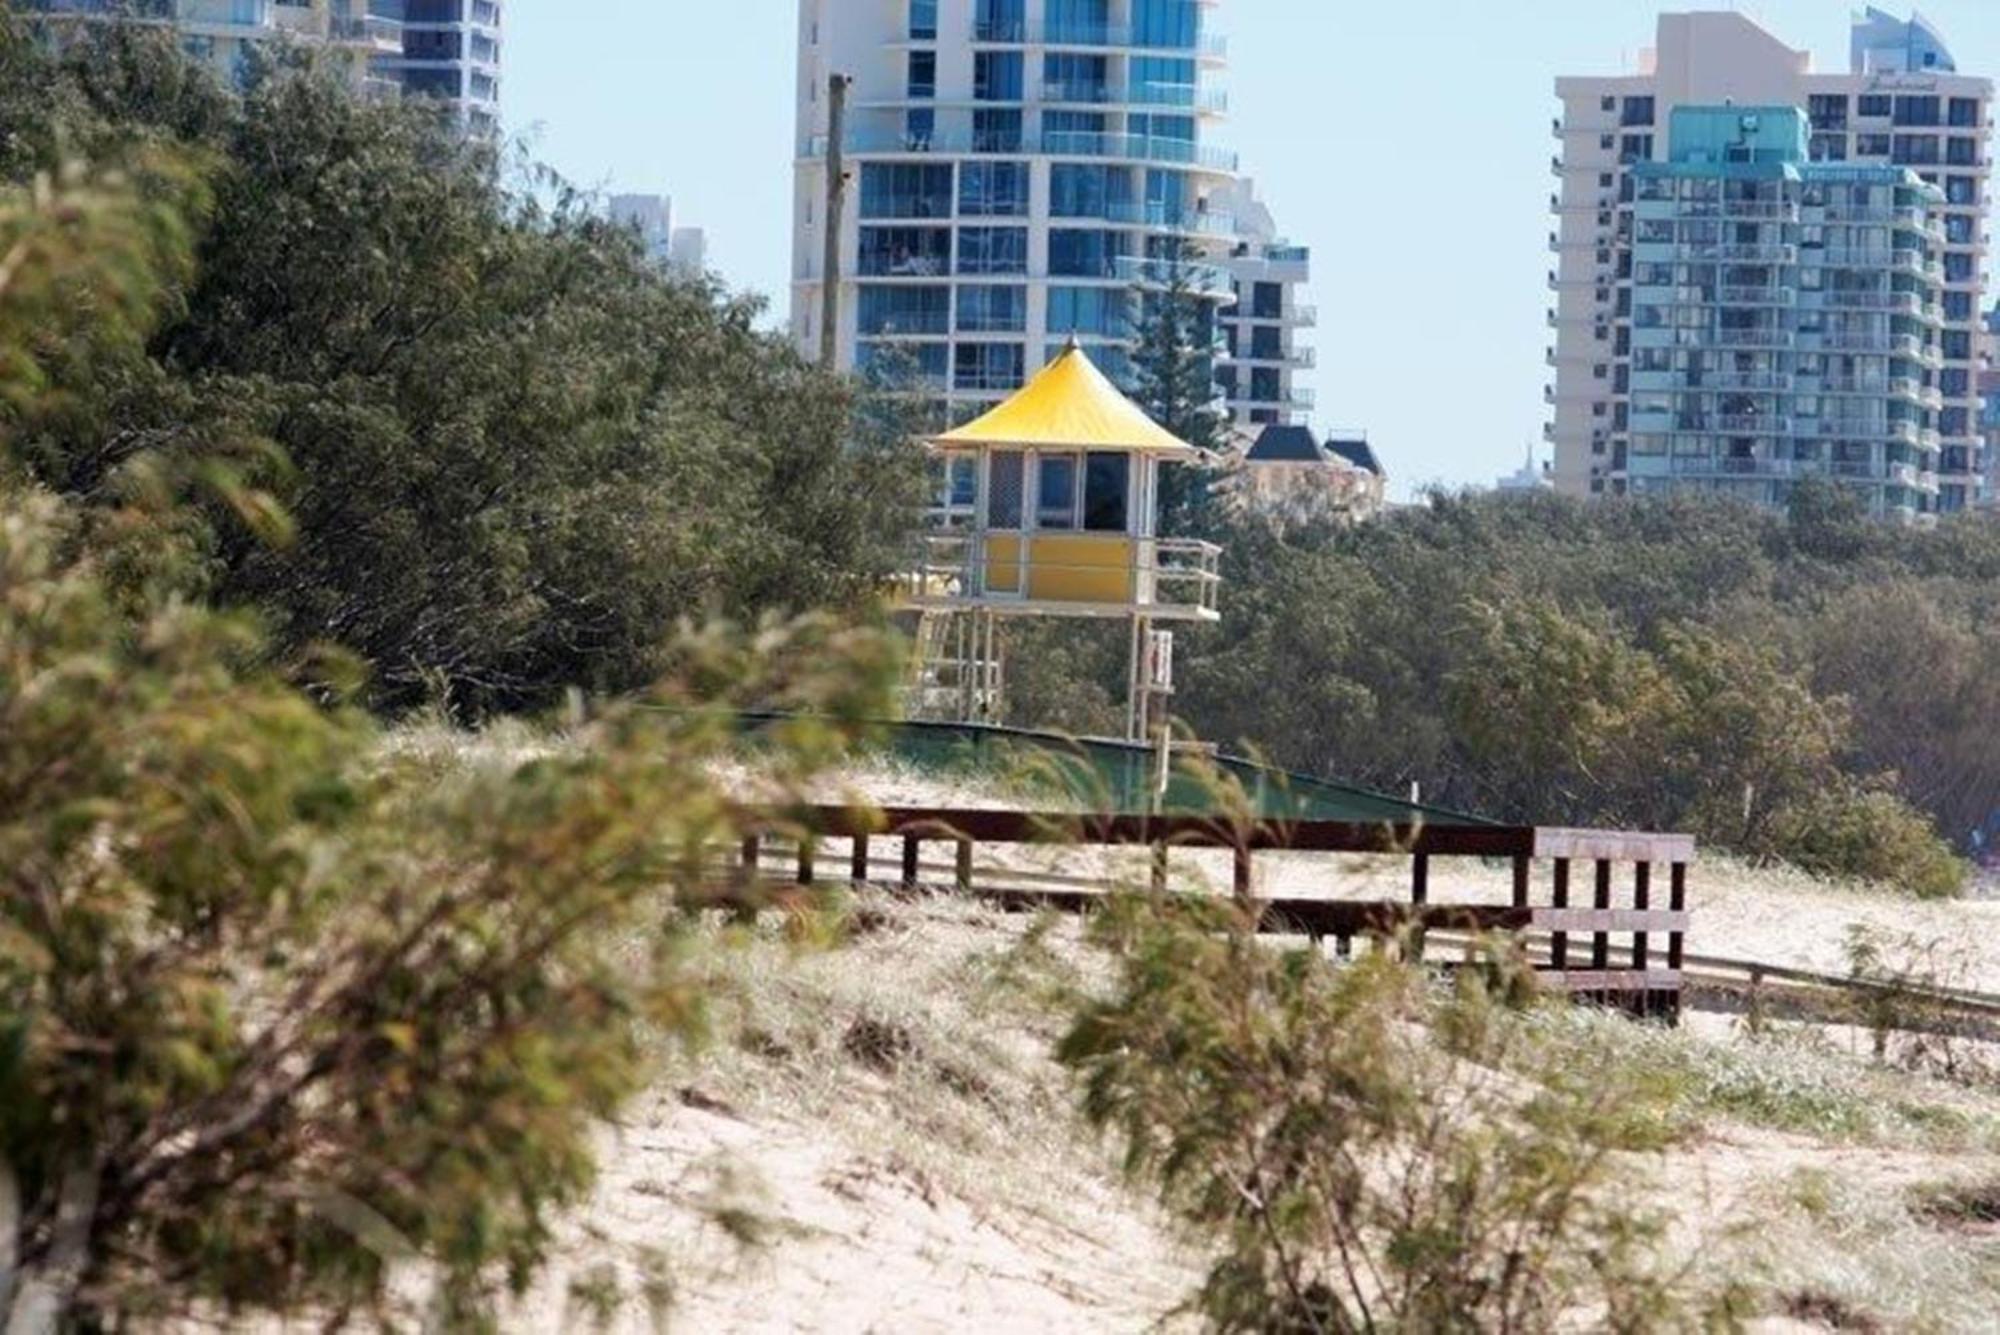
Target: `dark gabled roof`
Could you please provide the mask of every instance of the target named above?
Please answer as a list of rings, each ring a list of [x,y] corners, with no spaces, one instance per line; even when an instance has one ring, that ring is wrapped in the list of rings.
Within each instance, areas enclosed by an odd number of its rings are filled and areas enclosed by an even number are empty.
[[[1326,444],[1327,451],[1355,466],[1378,476],[1384,476],[1384,469],[1365,437],[1347,439],[1329,438]]]
[[[1325,463],[1329,460],[1315,440],[1310,429],[1302,425],[1272,424],[1264,427],[1245,456],[1247,461],[1255,463],[1290,463],[1294,462]]]

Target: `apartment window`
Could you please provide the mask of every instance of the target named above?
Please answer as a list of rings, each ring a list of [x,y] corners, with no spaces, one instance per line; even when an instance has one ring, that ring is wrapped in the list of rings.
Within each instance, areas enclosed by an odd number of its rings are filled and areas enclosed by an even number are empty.
[[[1809,143],[1809,153],[1811,160],[1818,162],[1837,162],[1847,160],[1848,137],[1843,133],[1835,134],[1813,134]]]
[[[1050,53],[1044,56],[1042,98],[1047,101],[1101,103],[1112,100],[1107,57],[1074,53]]]
[[[1147,104],[1190,108],[1194,106],[1198,82],[1196,61],[1185,58],[1161,56],[1132,56],[1129,61],[1129,83],[1133,100]]]
[[[912,40],[937,40],[938,0],[910,0],[909,15],[909,35]]]
[[[936,97],[936,51],[911,51],[908,56],[907,75],[907,96],[913,99],[930,99]]]
[[[1276,325],[1265,324],[1254,326],[1251,334],[1250,357],[1260,360],[1282,360],[1284,356],[1282,329]]]
[[[865,219],[908,218],[948,218],[952,213],[953,169],[950,165],[867,163],[862,168],[860,218]]]
[[[1968,98],[1951,98],[1948,104],[1948,123],[1954,127],[1976,127],[1981,123],[1981,104],[1978,99]]]
[[[1094,287],[1052,286],[1048,290],[1047,330],[1052,334],[1070,333],[1120,338],[1130,335],[1129,296],[1123,289]]]
[[[1947,291],[1942,294],[1942,310],[1945,319],[1949,321],[1971,320],[1973,312],[1972,294],[1964,291]]]
[[[973,151],[979,153],[1018,153],[1022,151],[1022,113],[1019,109],[1001,110],[974,110],[973,117]]]
[[[1952,137],[1946,141],[1946,163],[1952,165],[1971,166],[1977,163],[1977,140],[1969,137]]]
[[[1945,408],[1937,415],[1937,428],[1942,436],[1957,437],[1967,435],[1970,429],[1970,420],[1966,409],[1960,408]]]
[[[1611,188],[1614,184],[1614,175],[1611,173],[1600,173],[1598,179],[1598,186],[1602,189],[1606,189]]]
[[[958,271],[962,274],[992,274],[1025,275],[1027,268],[1027,229],[1019,227],[965,227],[960,230],[958,250]]]
[[[1969,361],[1971,357],[1971,336],[1968,330],[1944,330],[1941,337],[1942,356],[1946,359],[1957,361]]]
[[[1895,135],[1892,146],[1893,160],[1900,165],[1931,165],[1941,161],[1937,137],[1928,135]]]
[[[1941,112],[1940,99],[1935,96],[1896,96],[1893,101],[1893,122],[1898,125],[1921,126],[1938,126],[1941,122]]]
[[[1025,40],[1025,0],[977,0],[974,18],[974,41],[1019,43]]]
[[[1976,177],[1955,175],[1947,178],[1945,182],[1947,202],[1954,205],[1969,206],[1977,203],[1978,197],[1978,183]]]
[[[1020,102],[1024,97],[1024,58],[1021,52],[980,51],[974,54],[974,99],[981,101]]]
[[[909,286],[862,283],[859,290],[858,321],[863,335],[902,334],[948,334],[950,329],[951,289],[947,286]]]
[[[1969,253],[1953,251],[1944,255],[1943,268],[1944,278],[1947,283],[1961,284],[1972,281],[1973,270],[1972,257]]]
[[[961,167],[959,209],[964,216],[994,216],[1013,217],[1026,216],[1029,210],[1029,170],[1026,162],[968,162]]]
[[[1974,227],[1974,217],[1968,214],[1953,213],[1944,216],[1944,223],[1947,240],[1952,245],[1973,245]]]
[[[1278,319],[1282,317],[1284,301],[1284,287],[1281,283],[1259,281],[1253,284],[1252,291],[1251,314],[1254,319]]]
[[[959,333],[1025,333],[1027,300],[1025,287],[1016,285],[963,285],[956,290],[956,328]]]
[[[941,388],[949,377],[949,345],[944,342],[873,342],[864,340],[857,344],[857,370],[874,383],[895,385],[912,381]]]
[[[887,227],[864,226],[860,229],[859,272],[865,276],[909,277],[948,274],[951,266],[951,231],[947,228]]]
[[[1600,98],[1600,110],[1603,112],[1614,112],[1617,108],[1617,99],[1613,96],[1606,95]]]
[[[1133,44],[1137,46],[1158,49],[1194,49],[1199,36],[1199,10],[1197,0],[1133,0],[1132,9]]]
[[[1808,115],[1813,129],[1830,131],[1846,129],[1848,122],[1849,98],[1844,94],[1812,94],[1808,100]]]
[[[1864,158],[1889,156],[1892,150],[1892,137],[1885,133],[1857,133],[1854,142],[1854,152],[1856,157]]]
[[[1048,265],[1050,274],[1058,276],[1109,278],[1117,276],[1117,260],[1129,253],[1129,241],[1126,233],[1087,229],[1051,228],[1048,238]]]
[[[905,146],[913,150],[928,151],[934,141],[936,113],[933,108],[918,108],[907,111],[905,119]]]
[[[1080,44],[1103,45],[1109,40],[1111,19],[1108,0],[1046,0],[1047,40],[1072,42]]]
[[[1654,138],[1651,134],[1627,134],[1622,137],[1620,148],[1620,160],[1624,165],[1652,159]]]
[[[1612,134],[1607,133],[1600,135],[1599,146],[1601,151],[1612,151],[1616,145],[1616,136]]]
[[[1965,368],[1948,368],[1940,371],[1938,378],[1938,388],[1943,396],[1955,398],[1965,398],[1970,391],[1970,374]]]
[[[1655,120],[1655,99],[1650,96],[1636,96],[1624,98],[1621,120],[1621,124],[1629,127],[1633,126],[1652,125]]]
[[[1857,114],[1862,117],[1889,117],[1892,113],[1892,96],[1881,94],[1861,94],[1857,101]]]
[[[1071,164],[1057,163],[1050,167],[1050,215],[1057,217],[1115,218],[1121,206],[1129,206],[1132,192],[1130,169],[1096,164]]]
[[[959,390],[1013,390],[1020,387],[1024,376],[1024,349],[1022,344],[977,342],[954,344],[953,384]]]

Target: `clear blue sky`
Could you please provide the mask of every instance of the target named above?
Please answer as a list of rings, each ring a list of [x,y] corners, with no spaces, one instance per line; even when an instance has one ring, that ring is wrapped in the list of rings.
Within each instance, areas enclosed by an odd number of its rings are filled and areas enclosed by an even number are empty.
[[[1237,148],[1288,236],[1313,248],[1319,367],[1303,383],[1318,389],[1318,425],[1366,427],[1403,495],[1429,481],[1485,483],[1516,466],[1544,419],[1550,172],[1556,74],[1616,72],[1651,40],[1658,4],[1634,0],[1226,0],[1210,13],[1231,42],[1231,114],[1217,136]],[[673,195],[678,222],[707,229],[711,264],[734,286],[767,294],[782,318],[789,265],[796,0],[515,0],[508,6],[504,106],[508,126],[539,158],[582,186]],[[1792,44],[1810,47],[1824,70],[1846,66],[1848,0],[1709,1],[1664,8],[1740,8]],[[1962,71],[2000,76],[2000,0],[1929,0],[1920,8],[1943,32]]]

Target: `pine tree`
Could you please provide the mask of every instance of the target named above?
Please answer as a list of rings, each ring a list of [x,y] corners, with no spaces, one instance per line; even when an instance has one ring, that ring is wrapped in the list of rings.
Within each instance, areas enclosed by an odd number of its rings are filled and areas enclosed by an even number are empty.
[[[1223,444],[1227,421],[1218,406],[1219,395],[1214,370],[1214,305],[1202,288],[1194,263],[1197,251],[1185,238],[1175,237],[1146,267],[1147,282],[1135,287],[1132,304],[1137,316],[1132,360],[1136,401],[1157,424],[1202,452],[1200,460],[1164,469],[1160,479],[1160,525],[1163,536],[1181,536],[1202,531],[1209,517],[1218,454]]]

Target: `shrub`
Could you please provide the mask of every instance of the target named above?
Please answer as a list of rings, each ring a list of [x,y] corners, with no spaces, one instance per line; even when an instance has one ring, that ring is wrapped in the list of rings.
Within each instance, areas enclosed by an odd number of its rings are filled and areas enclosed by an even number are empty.
[[[1273,951],[1258,943],[1237,908],[1174,907],[1133,899],[1106,914],[1095,931],[1118,969],[1112,995],[1085,1007],[1060,1045],[1059,1058],[1083,1076],[1085,1116],[1122,1137],[1128,1170],[1154,1186],[1172,1211],[1212,1241],[1214,1255],[1193,1304],[1216,1329],[1241,1331],[1550,1330],[1584,1316],[1605,1329],[1650,1329],[1681,1314],[1673,1288],[1646,1268],[1657,1221],[1616,1201],[1621,1174],[1611,1156],[1630,1120],[1618,1110],[1622,1089],[1534,1088],[1500,1074],[1519,1032],[1505,1004],[1522,998],[1522,973],[1497,957],[1444,991],[1384,952],[1339,969],[1313,950]]]
[[[1963,891],[1970,869],[1937,835],[1931,821],[1893,793],[1841,784],[1782,814],[1774,846],[1785,857],[1809,872],[1894,886],[1922,899],[1956,898]]]
[[[434,767],[382,760],[373,724],[256,669],[258,639],[241,620],[175,604],[128,625],[88,566],[56,555],[62,526],[53,502],[12,495],[0,502],[0,1089],[0,1216],[0,1253],[18,1256],[14,1329],[49,1329],[58,1312],[87,1325],[220,1306],[381,1312],[389,1263],[407,1253],[435,1266],[443,1311],[465,1321],[529,1278],[549,1248],[552,1218],[590,1184],[592,1127],[641,1085],[648,1032],[694,1036],[702,999],[677,941],[736,832],[736,805],[711,782],[707,764],[734,736],[708,692],[666,691],[671,708],[605,710],[558,754],[439,779]],[[750,646],[711,636],[688,647],[689,682],[735,681],[729,701],[874,714],[890,667],[879,638],[813,626],[767,630]],[[775,800],[786,798],[839,732],[800,725],[770,743]]]

